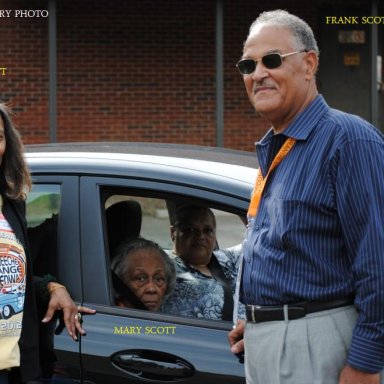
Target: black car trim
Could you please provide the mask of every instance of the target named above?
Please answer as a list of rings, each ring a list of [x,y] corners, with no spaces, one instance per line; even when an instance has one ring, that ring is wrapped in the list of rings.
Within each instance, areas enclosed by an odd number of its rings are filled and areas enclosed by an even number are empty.
[[[182,325],[195,326],[201,328],[213,329],[227,331],[231,330],[233,325],[231,321],[215,320],[187,317],[172,315],[160,312],[155,312],[130,308],[127,308],[115,306],[107,306],[102,304],[88,303],[87,302],[83,304],[97,310],[96,316],[102,314],[116,316],[122,316],[126,318],[130,318],[169,323],[173,325]],[[84,321],[86,322],[86,317]]]

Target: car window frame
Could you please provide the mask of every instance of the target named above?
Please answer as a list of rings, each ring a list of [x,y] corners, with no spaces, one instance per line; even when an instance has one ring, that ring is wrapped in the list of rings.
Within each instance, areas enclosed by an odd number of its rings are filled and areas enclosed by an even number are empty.
[[[60,185],[60,207],[58,221],[58,234],[57,239],[58,243],[57,250],[57,273],[55,278],[67,287],[73,299],[77,301],[82,301],[81,266],[81,262],[79,228],[79,195],[78,190],[79,180],[78,176],[62,175],[32,174],[32,189],[34,184],[53,184]],[[60,214],[65,210],[66,214]],[[67,237],[61,235],[65,233]],[[67,255],[71,255],[70,259]]]
[[[191,325],[224,330],[230,329],[232,323],[228,321],[191,318],[134,309],[117,307],[113,305],[112,284],[110,276],[100,276],[100,271],[110,269],[108,246],[104,240],[106,227],[102,192],[109,188],[114,189],[139,190],[152,196],[179,195],[211,202],[219,209],[224,206],[227,210],[234,206],[233,212],[245,212],[249,204],[249,194],[245,191],[241,196],[234,196],[230,194],[205,187],[205,189],[195,185],[179,184],[162,180],[144,180],[137,178],[81,176],[80,181],[80,217],[87,217],[92,226],[84,226],[82,221],[80,229],[83,237],[81,242],[82,264],[82,270],[88,272],[83,275],[84,301],[92,304],[94,308],[107,314],[150,320],[162,320],[177,324]],[[92,276],[99,276],[98,284],[92,283]],[[92,287],[92,292],[87,291],[87,287]],[[103,235],[97,237],[95,233]],[[99,252],[102,248],[103,252]]]

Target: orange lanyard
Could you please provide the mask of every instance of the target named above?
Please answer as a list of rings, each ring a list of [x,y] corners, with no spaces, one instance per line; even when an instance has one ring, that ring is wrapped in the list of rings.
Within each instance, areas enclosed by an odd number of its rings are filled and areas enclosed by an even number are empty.
[[[268,177],[271,173],[282,161],[288,154],[291,149],[294,145],[297,139],[288,138],[275,157],[272,163],[269,168],[265,178],[262,177],[261,169],[259,169],[253,193],[247,215],[250,217],[255,217],[258,209],[263,191],[267,181]]]

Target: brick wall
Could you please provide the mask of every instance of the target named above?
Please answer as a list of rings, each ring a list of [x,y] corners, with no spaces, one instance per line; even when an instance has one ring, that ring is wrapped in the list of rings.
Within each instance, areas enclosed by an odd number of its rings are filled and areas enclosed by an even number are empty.
[[[184,142],[195,144],[215,145],[215,87],[214,36],[215,26],[213,22],[214,2],[202,0],[190,2],[178,1],[98,1],[96,10],[92,5],[94,1],[87,0],[79,2],[67,1],[59,9],[61,20],[58,31],[59,89],[59,141],[78,140],[126,140]]]
[[[215,0],[97,0],[57,0],[57,58],[58,62],[57,95],[58,125],[57,138],[59,142],[76,141],[147,141],[215,145]],[[16,121],[26,143],[49,142],[48,113],[48,20],[40,18],[0,18],[0,25],[3,47],[1,64],[8,67],[7,75],[0,78],[1,86],[0,99],[10,102],[16,113]],[[224,7],[224,101],[224,147],[252,150],[254,141],[260,139],[269,125],[256,115],[246,96],[241,77],[237,72],[235,64],[241,54],[242,45],[251,22],[264,9],[285,8],[305,18],[317,30],[317,10],[320,2],[284,1],[224,0]],[[48,9],[48,0],[0,0],[0,9]],[[334,0],[333,4],[346,2]]]
[[[0,2],[0,10],[13,10],[10,18],[0,17],[1,54],[0,65],[7,68],[6,75],[0,77],[0,99],[8,103],[12,108],[15,114],[15,120],[25,142],[48,142],[48,34],[48,20],[44,18],[28,18],[14,17],[14,11],[18,9],[27,10],[39,9],[42,2],[38,0],[25,1],[9,0]]]

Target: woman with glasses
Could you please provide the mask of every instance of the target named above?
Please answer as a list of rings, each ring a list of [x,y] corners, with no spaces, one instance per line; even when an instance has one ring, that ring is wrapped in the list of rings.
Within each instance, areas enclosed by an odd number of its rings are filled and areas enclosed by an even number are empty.
[[[164,312],[175,314],[183,316],[214,319],[232,320],[233,314],[233,296],[235,289],[237,270],[236,264],[239,256],[239,248],[229,250],[216,250],[216,221],[213,212],[207,207],[195,205],[183,205],[176,210],[171,229],[171,237],[173,244],[173,251],[172,256],[176,266],[177,278],[176,284],[173,294],[167,299],[162,308]]]

